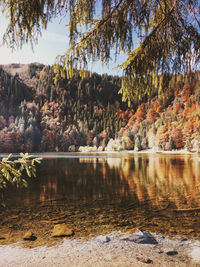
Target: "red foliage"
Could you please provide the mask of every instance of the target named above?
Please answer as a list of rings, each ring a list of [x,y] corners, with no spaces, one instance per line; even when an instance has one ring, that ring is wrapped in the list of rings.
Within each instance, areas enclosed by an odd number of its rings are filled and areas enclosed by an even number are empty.
[[[1,132],[0,130],[0,151],[7,153],[14,152],[20,152],[24,150],[24,147],[22,137],[20,132],[18,131],[20,130],[15,129],[15,131],[8,131],[8,128],[5,127]]]

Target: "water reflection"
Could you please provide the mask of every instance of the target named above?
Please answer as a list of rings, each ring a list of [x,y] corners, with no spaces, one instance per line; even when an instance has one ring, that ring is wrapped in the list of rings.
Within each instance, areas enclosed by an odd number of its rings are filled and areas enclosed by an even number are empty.
[[[97,166],[101,165],[101,172],[104,179],[109,176],[107,173],[111,170],[115,170],[115,172],[120,179],[120,195],[135,195],[140,202],[147,200],[151,200],[152,205],[159,206],[160,200],[166,199],[178,208],[182,208],[187,207],[187,208],[200,206],[199,200],[200,178],[200,163],[196,158],[170,155],[152,155],[150,156],[146,155],[144,156],[139,156],[129,157],[131,156],[117,158],[97,159],[80,159],[80,163],[87,162],[93,163],[93,167],[96,171]]]
[[[75,228],[78,236],[93,233],[117,229],[131,229],[138,227],[148,230],[162,232],[169,234],[181,234],[200,235],[200,221],[199,217],[200,199],[200,165],[199,161],[191,156],[163,155],[137,155],[125,154],[120,156],[117,154],[108,156],[71,158],[63,159],[61,158],[44,160],[39,168],[37,179],[31,180],[28,189],[24,189],[18,190],[10,189],[5,192],[5,198],[6,208],[1,208],[1,218],[0,226],[5,227],[6,223],[12,230],[16,222],[11,219],[20,212],[21,216],[17,218],[20,229],[26,227],[30,226],[30,221],[41,228],[41,221],[47,221],[53,223],[59,219],[61,214],[62,220]],[[50,224],[42,227],[50,227]]]

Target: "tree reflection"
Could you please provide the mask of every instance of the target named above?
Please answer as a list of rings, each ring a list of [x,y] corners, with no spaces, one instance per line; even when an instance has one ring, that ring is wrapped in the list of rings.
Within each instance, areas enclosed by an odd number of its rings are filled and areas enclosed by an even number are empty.
[[[159,206],[161,201],[165,200],[169,201],[171,205],[177,208],[196,207],[200,206],[199,200],[200,184],[200,165],[198,161],[190,157],[169,155],[141,155],[131,156],[130,155],[118,157],[102,157],[98,158],[92,157],[84,157],[72,159],[46,160],[41,171],[43,176],[39,191],[40,195],[39,197],[41,201],[54,198],[58,195],[66,196],[66,198],[75,199],[102,199],[111,200],[124,197],[130,199],[140,202],[151,200],[152,206]]]

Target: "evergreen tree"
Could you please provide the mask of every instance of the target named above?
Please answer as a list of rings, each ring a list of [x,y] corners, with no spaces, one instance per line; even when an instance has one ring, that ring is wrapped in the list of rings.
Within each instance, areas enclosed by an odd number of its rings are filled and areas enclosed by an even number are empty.
[[[142,146],[141,148],[141,141],[139,136],[137,135],[135,139],[135,145],[134,149],[136,152],[141,150]]]
[[[170,135],[169,140],[169,149],[170,151],[174,149],[174,143],[172,137]]]
[[[186,150],[189,152],[191,151],[191,142],[189,138],[187,138],[185,145]]]

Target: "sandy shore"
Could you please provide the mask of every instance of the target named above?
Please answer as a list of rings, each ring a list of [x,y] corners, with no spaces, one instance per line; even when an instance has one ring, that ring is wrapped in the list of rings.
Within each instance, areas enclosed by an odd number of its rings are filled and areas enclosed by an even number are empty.
[[[171,238],[139,231],[132,234],[117,232],[113,232],[106,236],[98,236],[88,239],[64,239],[59,245],[52,247],[43,246],[34,248],[22,248],[19,243],[7,246],[0,246],[0,267],[33,267],[56,266],[62,267],[67,266],[82,266],[86,267],[91,266],[100,267],[119,266],[123,267],[134,266],[144,266],[148,265],[156,267],[177,267],[200,266],[200,242],[183,238]]]

